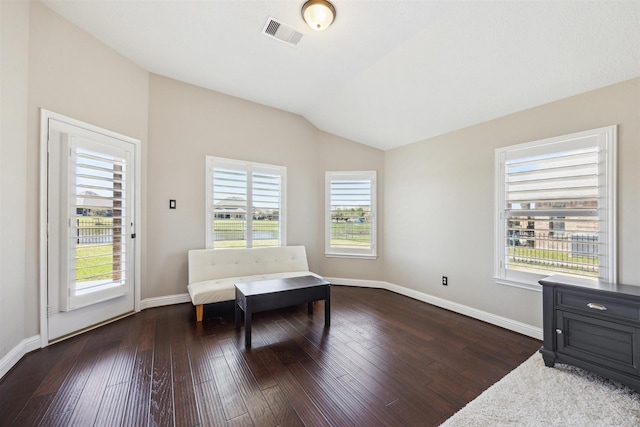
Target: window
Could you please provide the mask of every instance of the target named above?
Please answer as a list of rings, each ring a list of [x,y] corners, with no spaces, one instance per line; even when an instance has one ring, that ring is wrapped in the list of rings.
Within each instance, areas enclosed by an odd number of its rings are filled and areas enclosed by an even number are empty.
[[[285,231],[286,227],[285,215],[286,177],[286,167],[254,163],[207,156],[206,165],[207,188],[206,195],[207,216],[206,233],[206,247],[211,248],[244,248],[286,245]]]
[[[537,281],[544,276],[560,274],[615,281],[616,272],[615,243],[615,183],[616,127],[613,126],[564,136],[496,149],[496,209],[495,274],[497,282],[539,290]]]
[[[366,171],[364,172],[326,172],[325,192],[326,196],[326,223],[325,256],[376,258],[376,171]]]

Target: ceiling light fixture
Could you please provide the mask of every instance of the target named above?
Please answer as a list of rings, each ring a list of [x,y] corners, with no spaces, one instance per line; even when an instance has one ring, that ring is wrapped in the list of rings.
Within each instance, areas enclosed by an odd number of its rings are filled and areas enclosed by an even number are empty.
[[[320,31],[324,30],[332,24],[336,15],[335,7],[329,2],[325,0],[309,0],[302,6],[302,15],[304,20],[313,30]]]

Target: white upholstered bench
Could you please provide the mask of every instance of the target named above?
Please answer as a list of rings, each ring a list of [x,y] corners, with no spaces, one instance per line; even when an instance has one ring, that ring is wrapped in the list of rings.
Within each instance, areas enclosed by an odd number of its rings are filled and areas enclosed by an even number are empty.
[[[220,249],[204,249],[190,250],[188,254],[188,291],[193,304],[196,308],[196,321],[203,321],[204,304],[235,300],[235,284],[282,278],[287,278],[311,275],[321,278],[320,276],[309,271],[305,250],[305,246],[283,246],[283,247]]]

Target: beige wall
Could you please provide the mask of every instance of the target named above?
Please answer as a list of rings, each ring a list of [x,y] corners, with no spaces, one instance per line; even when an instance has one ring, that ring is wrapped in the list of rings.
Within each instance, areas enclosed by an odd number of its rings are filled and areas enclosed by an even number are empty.
[[[29,307],[25,312],[25,336],[31,336],[39,333],[39,191],[39,162],[40,150],[39,109],[42,108],[142,140],[143,168],[146,152],[147,130],[148,82],[149,73],[115,52],[47,8],[37,2],[30,2],[28,132],[27,157],[28,161],[25,168],[15,180],[26,182],[26,228],[20,232],[25,236],[27,260],[25,280],[22,284]],[[143,225],[141,236],[145,234]],[[142,210],[144,216],[144,200]]]
[[[318,176],[318,130],[299,116],[152,74],[150,78],[148,184],[148,258],[149,262],[148,285],[143,290],[142,299],[146,298],[185,293],[187,284],[187,250],[205,247],[205,159],[206,155],[287,166],[287,244],[306,245],[311,268],[317,267],[317,235],[315,227],[320,213],[316,196]],[[177,199],[177,209],[171,211],[168,207],[170,199]]]
[[[318,240],[318,262],[320,274],[329,277],[365,280],[382,280],[384,275],[384,219],[383,208],[385,203],[384,192],[384,152],[325,132],[319,132],[320,143],[318,161],[319,168],[318,197],[319,220],[317,224]],[[325,222],[323,213],[325,208],[325,171],[373,171],[377,171],[377,194],[378,216],[377,221],[378,259],[328,258],[324,257]]]
[[[640,190],[640,78],[580,95],[386,152],[385,157],[385,219],[385,279],[392,283],[541,328],[541,293],[494,284],[493,277],[494,148],[617,124],[618,132],[618,277],[621,282],[640,285],[640,270],[636,264],[640,255],[639,234]],[[443,274],[449,277],[449,287],[440,285]]]
[[[150,79],[149,100],[148,211],[148,245],[147,258],[150,266],[142,299],[185,293],[187,282],[187,250],[205,247],[205,159],[206,155],[287,166],[287,244],[306,246],[310,268],[320,274],[347,278],[374,279],[382,277],[382,260],[324,259],[323,211],[324,207],[324,170],[378,170],[381,183],[384,152],[319,131],[302,117],[153,74]],[[169,210],[169,199],[177,200],[177,209]],[[380,207],[385,199],[380,189]]]
[[[29,4],[24,2],[7,2],[1,1],[0,7],[0,110],[0,359],[25,338],[35,334],[33,328],[25,332],[25,324],[22,320],[31,306],[25,298],[25,285],[27,281],[27,265],[32,254],[26,253],[25,238],[27,207],[27,189],[24,171],[27,167],[27,115],[28,79],[29,13]]]

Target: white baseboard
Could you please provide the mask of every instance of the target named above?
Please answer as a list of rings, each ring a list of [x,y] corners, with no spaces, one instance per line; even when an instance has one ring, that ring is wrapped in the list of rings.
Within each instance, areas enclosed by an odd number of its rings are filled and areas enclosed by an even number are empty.
[[[0,360],[0,379],[17,363],[20,361],[23,356],[32,351],[39,349],[41,346],[41,337],[38,335],[23,340]]]
[[[141,310],[157,307],[176,304],[186,303],[187,302],[192,302],[188,293],[178,294],[159,297],[149,298],[142,300],[140,304]]]
[[[335,285],[341,285],[385,289],[403,295],[458,313],[526,335],[541,340],[543,339],[543,333],[542,329],[537,327],[491,313],[424,293],[388,282],[325,277],[326,280]]]

